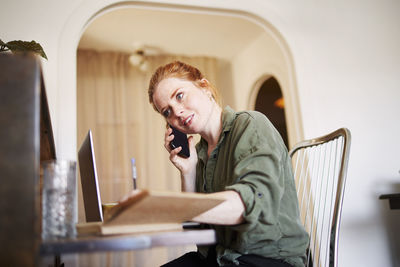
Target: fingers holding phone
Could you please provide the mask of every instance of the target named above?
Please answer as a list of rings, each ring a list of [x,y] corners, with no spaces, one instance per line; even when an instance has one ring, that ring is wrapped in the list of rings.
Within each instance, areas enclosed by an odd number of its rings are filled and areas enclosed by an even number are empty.
[[[176,152],[172,150],[180,150],[175,153],[178,154],[182,149],[182,147],[186,146],[186,141],[183,139],[187,139],[185,134],[175,129],[175,131],[169,124],[169,126],[165,132],[164,143],[165,141],[164,146],[167,150],[170,153],[176,154],[174,153]],[[191,156],[189,151],[188,155],[185,151],[185,154],[181,155],[181,156],[185,158],[188,157],[187,155]]]
[[[175,128],[171,126],[169,127],[173,130],[172,131],[170,135],[173,135],[173,139],[169,141],[170,149],[172,150],[181,147],[181,149],[178,154],[180,156],[184,158],[186,158],[190,157],[190,152],[187,135],[181,132]]]
[[[165,131],[165,141],[164,145],[167,150],[170,154],[170,160],[181,172],[181,174],[185,175],[195,170],[195,167],[197,163],[197,155],[195,146],[195,142],[193,139],[193,135],[187,138],[186,134],[182,133],[183,132],[178,132],[170,127]]]

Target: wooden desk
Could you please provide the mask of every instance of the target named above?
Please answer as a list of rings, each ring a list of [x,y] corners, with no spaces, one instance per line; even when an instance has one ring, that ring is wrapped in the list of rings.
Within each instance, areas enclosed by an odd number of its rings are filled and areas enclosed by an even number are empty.
[[[400,193],[396,193],[392,194],[385,194],[380,196],[379,199],[387,199],[389,200],[389,204],[391,209],[400,209]]]
[[[40,247],[40,255],[44,256],[49,255],[58,255],[72,253],[84,253],[93,252],[116,251],[139,250],[162,246],[193,245],[191,244],[201,245],[214,244],[216,241],[215,230],[189,230],[169,232],[162,232],[142,234],[128,235],[102,236],[95,236],[81,237],[73,239],[68,239],[57,241],[53,241],[43,242]]]
[[[207,245],[216,243],[216,238],[215,231],[211,229],[205,229],[203,230],[188,230],[164,232],[160,232],[137,234],[127,235],[129,234],[106,236],[86,236],[70,239],[42,242],[40,246],[40,256],[54,256],[54,267],[58,267],[65,266],[60,256],[68,254],[100,252],[123,251],[127,251],[147,249],[163,246],[167,247],[189,245]]]

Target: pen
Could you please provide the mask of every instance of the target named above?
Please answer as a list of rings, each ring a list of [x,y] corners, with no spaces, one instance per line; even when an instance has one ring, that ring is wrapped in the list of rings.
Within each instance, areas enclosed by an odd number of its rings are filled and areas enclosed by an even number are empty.
[[[137,189],[137,184],[136,182],[137,178],[137,174],[136,165],[135,158],[131,158],[132,174],[133,184],[133,188],[134,190]]]

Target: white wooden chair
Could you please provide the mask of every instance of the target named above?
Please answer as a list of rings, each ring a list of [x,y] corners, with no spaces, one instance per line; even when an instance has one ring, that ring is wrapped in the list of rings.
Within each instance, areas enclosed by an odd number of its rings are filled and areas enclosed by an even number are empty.
[[[350,131],[344,127],[326,135],[318,138],[300,142],[293,147],[289,153],[292,159],[293,169],[296,182],[297,193],[300,207],[300,216],[303,224],[310,236],[310,241],[307,258],[307,267],[337,267],[338,238],[340,225],[341,212],[343,200],[345,185],[351,138]]]

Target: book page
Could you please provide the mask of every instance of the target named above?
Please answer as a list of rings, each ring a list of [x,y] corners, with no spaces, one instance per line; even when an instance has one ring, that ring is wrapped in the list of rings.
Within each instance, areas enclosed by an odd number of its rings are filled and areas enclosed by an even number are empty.
[[[179,192],[161,192],[142,190],[136,194],[129,197],[114,207],[106,211],[104,217],[104,225],[144,224],[175,223],[180,223],[191,220],[194,217],[216,206],[224,201],[224,199],[212,197],[208,194]]]

